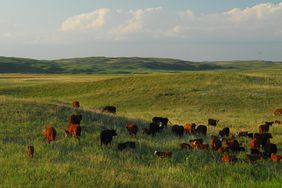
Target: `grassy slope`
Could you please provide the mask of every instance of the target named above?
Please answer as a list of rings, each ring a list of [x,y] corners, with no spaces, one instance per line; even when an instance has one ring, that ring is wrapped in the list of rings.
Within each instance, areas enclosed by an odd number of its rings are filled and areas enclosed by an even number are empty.
[[[71,59],[64,59],[48,61],[44,60],[39,60],[20,58],[0,57],[0,73],[71,73],[80,73],[88,74],[86,73],[107,74],[119,74],[140,73],[163,72],[178,72],[189,71],[212,70],[244,70],[268,68],[269,69],[281,68],[282,66],[281,62],[253,61],[241,61],[219,62],[193,62],[174,59],[158,58],[146,58],[132,57],[128,58],[124,57],[115,58],[101,57],[75,58]]]
[[[279,187],[282,180],[280,175],[282,171],[281,165],[273,164],[269,161],[255,164],[241,163],[233,165],[225,165],[219,162],[219,156],[199,151],[187,152],[178,151],[178,143],[189,140],[192,136],[179,139],[171,135],[170,130],[154,138],[140,135],[135,138],[128,138],[124,125],[129,121],[135,121],[143,127],[154,115],[168,116],[174,123],[183,123],[187,122],[206,123],[208,116],[220,119],[219,129],[227,125],[232,127],[232,132],[244,129],[256,131],[259,124],[267,120],[273,120],[273,109],[282,105],[282,74],[278,71],[228,72],[204,72],[176,74],[156,74],[141,76],[92,76],[48,76],[48,78],[0,79],[0,125],[1,129],[0,176],[5,178],[2,185],[7,187],[24,186],[65,186],[76,187],[80,186],[91,187],[117,186],[146,187],[154,186],[177,187]],[[73,139],[67,140],[63,139],[63,132],[62,128],[66,121],[68,115],[75,112],[68,105],[74,99],[79,99],[83,108],[83,134],[79,143]],[[102,149],[99,145],[99,133],[104,127],[116,128],[119,135],[109,149]],[[58,141],[49,145],[45,143],[42,137],[42,129],[49,123],[55,124],[58,131]],[[129,117],[142,120],[131,120],[118,116],[101,115],[95,111],[99,106],[110,104],[118,106],[118,115]],[[134,140],[138,142],[136,152],[129,152],[120,153],[116,151],[116,143],[129,140]],[[274,136],[273,142],[277,143],[281,154],[282,142],[282,128],[276,125],[270,128]],[[152,154],[155,149],[166,150],[171,150],[175,153],[172,159],[156,159]],[[36,151],[34,160],[28,160],[25,151],[28,144],[34,144]],[[209,129],[210,133],[218,130]]]

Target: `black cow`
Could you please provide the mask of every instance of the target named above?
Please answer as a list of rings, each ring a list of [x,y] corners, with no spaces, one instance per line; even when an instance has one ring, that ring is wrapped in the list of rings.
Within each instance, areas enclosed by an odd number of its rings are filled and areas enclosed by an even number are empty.
[[[100,134],[100,139],[101,145],[104,144],[104,145],[108,145],[112,140],[113,136],[117,136],[117,135],[116,131],[112,129],[113,130],[103,130]]]
[[[115,114],[116,112],[116,107],[114,106],[104,106],[102,109],[103,114],[104,112],[109,113]]]
[[[68,120],[69,126],[72,124],[80,125],[80,123],[82,119],[82,115],[72,115],[70,116],[69,116]]]
[[[265,126],[266,125],[272,126],[274,122],[272,121],[270,122],[265,122]]]
[[[168,120],[169,122],[168,118],[158,117],[153,117],[152,120],[153,123],[158,125],[160,128],[165,128],[163,127],[167,128]]]
[[[184,133],[184,127],[179,125],[173,125],[171,129],[172,130],[172,134],[173,133],[177,136],[182,137]]]
[[[199,134],[206,136],[207,132],[207,126],[203,125],[200,125],[196,127],[195,131],[198,135]]]
[[[229,137],[230,131],[231,130],[227,127],[223,128],[223,129],[219,131],[219,135],[222,137],[226,137],[224,136]]]
[[[219,120],[212,119],[208,119],[208,125],[211,126],[216,126],[219,121]]]
[[[154,123],[150,123],[149,127],[149,131],[152,136],[156,136],[154,135],[162,129],[158,126],[158,125]]]
[[[272,157],[271,156],[272,153],[276,154],[277,152],[277,145],[272,143],[271,144],[269,140],[268,140],[264,148],[264,153],[263,151],[264,157],[270,158],[268,157]]]
[[[118,150],[122,151],[123,150],[127,148],[131,149],[135,149],[136,148],[135,143],[136,142],[126,142],[118,144]]]
[[[257,140],[259,145],[263,147],[261,148],[264,148],[268,140],[268,139],[272,138],[272,137],[271,133],[255,133],[254,136]]]

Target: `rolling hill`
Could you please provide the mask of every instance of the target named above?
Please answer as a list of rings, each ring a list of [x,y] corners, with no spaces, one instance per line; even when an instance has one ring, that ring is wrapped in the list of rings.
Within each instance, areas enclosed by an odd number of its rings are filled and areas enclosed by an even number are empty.
[[[21,73],[28,74],[26,73],[41,74],[60,74],[64,73],[77,74],[125,74],[140,73],[163,72],[172,72],[195,71],[220,70],[237,70],[264,69],[274,69],[282,66],[282,62],[258,61],[229,61],[207,62],[195,62],[163,58],[151,58],[129,57],[92,57],[68,59],[48,60],[39,60],[22,58],[8,57],[0,57],[0,73]]]

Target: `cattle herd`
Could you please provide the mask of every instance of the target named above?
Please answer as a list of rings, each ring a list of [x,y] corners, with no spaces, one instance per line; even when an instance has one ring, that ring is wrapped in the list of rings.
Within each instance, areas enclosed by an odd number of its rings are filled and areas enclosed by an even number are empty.
[[[204,139],[207,135],[208,126],[217,126],[219,120],[212,119],[208,119],[207,125],[197,125],[194,123],[186,123],[184,126],[180,125],[171,125],[171,133],[178,137],[182,137],[185,135],[193,135],[199,138],[189,140],[189,143],[179,143],[179,149],[184,150],[201,150],[210,151],[218,154],[221,156],[221,160],[225,163],[233,163],[237,161],[246,161],[251,162],[270,159],[274,162],[280,162],[282,155],[277,155],[277,145],[271,142],[272,134],[268,131],[273,124],[281,124],[281,122],[277,120],[269,122],[266,122],[258,127],[258,133],[251,133],[247,131],[239,132],[235,134],[231,134],[229,127],[226,127],[219,131],[217,135],[210,135],[209,143],[204,143]],[[162,134],[163,130],[168,128],[168,123],[171,124],[168,118],[158,117],[153,117],[151,123],[145,128],[143,127],[140,131],[142,135],[149,135],[153,137],[157,134]],[[69,116],[68,121],[68,128],[64,129],[66,137],[74,137],[79,139],[82,130],[80,124],[83,116],[79,114]],[[100,132],[100,144],[106,146],[110,144],[114,136],[118,136],[116,130],[112,129],[106,129]],[[50,125],[49,127],[45,128],[43,132],[44,136],[48,143],[56,140],[56,129]],[[130,137],[135,137],[139,131],[138,125],[133,123],[128,123],[125,127]],[[130,149],[131,150],[135,150],[135,142],[127,141],[128,142],[119,143],[117,149],[121,151]],[[172,151],[154,151],[154,155],[163,158],[168,157],[172,157],[173,153]],[[112,106],[105,106],[101,111],[116,114],[116,107]],[[246,148],[242,146],[243,144],[239,142],[239,137],[244,137],[249,146],[249,153],[246,153]],[[28,155],[31,159],[34,154],[34,146],[28,146]],[[72,101],[72,108],[79,108],[80,106],[78,101]],[[282,109],[275,109],[274,114],[275,116],[282,115]],[[241,159],[236,156],[241,152],[245,152],[245,159]]]

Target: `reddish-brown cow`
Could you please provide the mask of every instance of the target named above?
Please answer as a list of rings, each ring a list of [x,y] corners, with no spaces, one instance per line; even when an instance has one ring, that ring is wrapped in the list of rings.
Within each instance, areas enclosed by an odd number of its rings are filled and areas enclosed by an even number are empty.
[[[54,127],[50,126],[48,127],[43,130],[43,134],[46,139],[48,141],[49,145],[51,141],[55,141],[56,137],[56,131]]]

